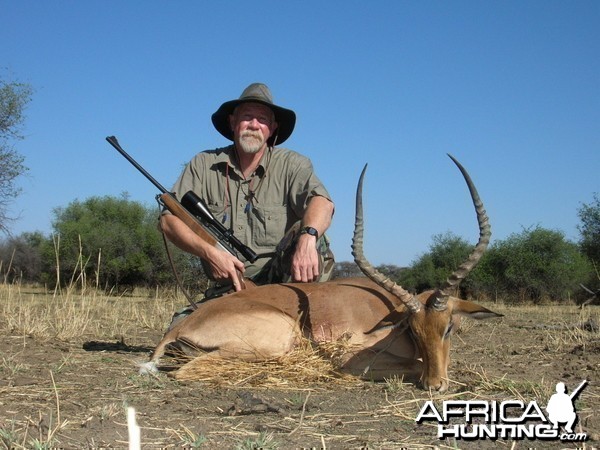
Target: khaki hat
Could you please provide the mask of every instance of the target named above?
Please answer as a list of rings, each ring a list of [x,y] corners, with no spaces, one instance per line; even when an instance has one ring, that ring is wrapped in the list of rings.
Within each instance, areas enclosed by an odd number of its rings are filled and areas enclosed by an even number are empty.
[[[225,102],[219,108],[212,116],[212,122],[218,132],[228,139],[233,141],[234,137],[229,122],[229,117],[238,105],[249,102],[262,104],[268,107],[273,111],[278,127],[268,141],[270,145],[280,144],[289,138],[293,131],[296,120],[296,115],[294,111],[278,106],[273,103],[273,98],[269,89],[265,84],[259,83],[253,83],[246,88],[238,99]]]

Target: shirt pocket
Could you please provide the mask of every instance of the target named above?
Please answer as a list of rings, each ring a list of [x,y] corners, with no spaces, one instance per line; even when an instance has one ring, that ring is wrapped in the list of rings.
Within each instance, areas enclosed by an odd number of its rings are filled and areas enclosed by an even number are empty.
[[[287,206],[269,206],[258,208],[256,207],[252,209],[252,221],[251,225],[254,237],[253,239],[257,246],[271,247],[275,247],[284,236],[287,222]]]
[[[207,206],[209,210],[212,214],[219,222],[223,223],[223,219],[225,215],[225,209],[223,204],[219,203],[215,203],[207,202]],[[225,225],[228,226],[228,224]]]

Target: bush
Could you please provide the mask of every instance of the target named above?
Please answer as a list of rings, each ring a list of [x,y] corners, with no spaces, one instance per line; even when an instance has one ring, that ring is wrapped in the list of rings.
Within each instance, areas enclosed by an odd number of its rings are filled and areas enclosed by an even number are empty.
[[[28,283],[33,283],[41,281],[42,265],[42,259],[41,248],[45,238],[39,231],[32,233],[24,233],[18,236],[9,238],[0,244],[0,259],[1,263],[3,280],[11,283],[21,281]]]
[[[536,227],[509,236],[506,240],[495,243],[484,256],[479,267],[474,270],[470,277],[471,288],[480,293],[484,293],[495,298],[499,295],[523,301],[563,300],[572,297],[574,293],[580,290],[579,284],[587,280],[591,271],[590,263],[585,256],[581,254],[577,245],[566,240],[562,232]]]
[[[58,250],[59,257],[58,270],[47,270],[48,282],[56,282],[56,276],[60,277],[60,284],[69,284],[76,276],[82,284],[93,284],[105,289],[139,286],[171,285],[174,281],[165,252],[161,235],[157,228],[158,208],[149,208],[138,202],[130,201],[124,196],[120,198],[106,197],[92,197],[82,202],[75,200],[66,207],[55,209],[53,222],[54,234],[52,241],[48,241],[44,253],[44,259],[51,262],[54,253]],[[206,279],[199,270],[197,259],[176,249],[172,249],[176,265],[184,281],[196,285]]]

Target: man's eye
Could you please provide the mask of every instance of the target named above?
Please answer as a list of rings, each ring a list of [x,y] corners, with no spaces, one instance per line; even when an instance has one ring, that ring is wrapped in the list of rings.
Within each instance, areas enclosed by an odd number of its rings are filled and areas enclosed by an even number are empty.
[[[265,116],[257,116],[250,114],[245,114],[241,116],[242,121],[250,122],[255,119],[260,123],[264,125],[270,125],[271,121],[269,117]]]

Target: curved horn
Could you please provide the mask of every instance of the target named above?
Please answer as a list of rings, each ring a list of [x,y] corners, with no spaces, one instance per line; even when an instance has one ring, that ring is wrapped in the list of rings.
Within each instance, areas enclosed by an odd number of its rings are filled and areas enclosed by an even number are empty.
[[[407,291],[374,268],[366,259],[363,253],[363,240],[364,228],[362,198],[362,189],[364,176],[366,172],[367,166],[366,164],[360,176],[357,189],[356,200],[356,207],[355,226],[352,244],[352,254],[356,263],[362,272],[375,283],[400,299],[403,304],[413,313],[417,312],[421,309],[422,305],[416,298]]]
[[[489,220],[481,200],[473,182],[466,170],[452,155],[448,155],[460,170],[467,184],[476,212],[480,233],[479,240],[474,249],[465,262],[462,263],[448,278],[440,290],[444,293],[445,299],[447,303],[447,290],[454,287],[469,274],[479,261],[486,249],[490,241],[491,231]]]

